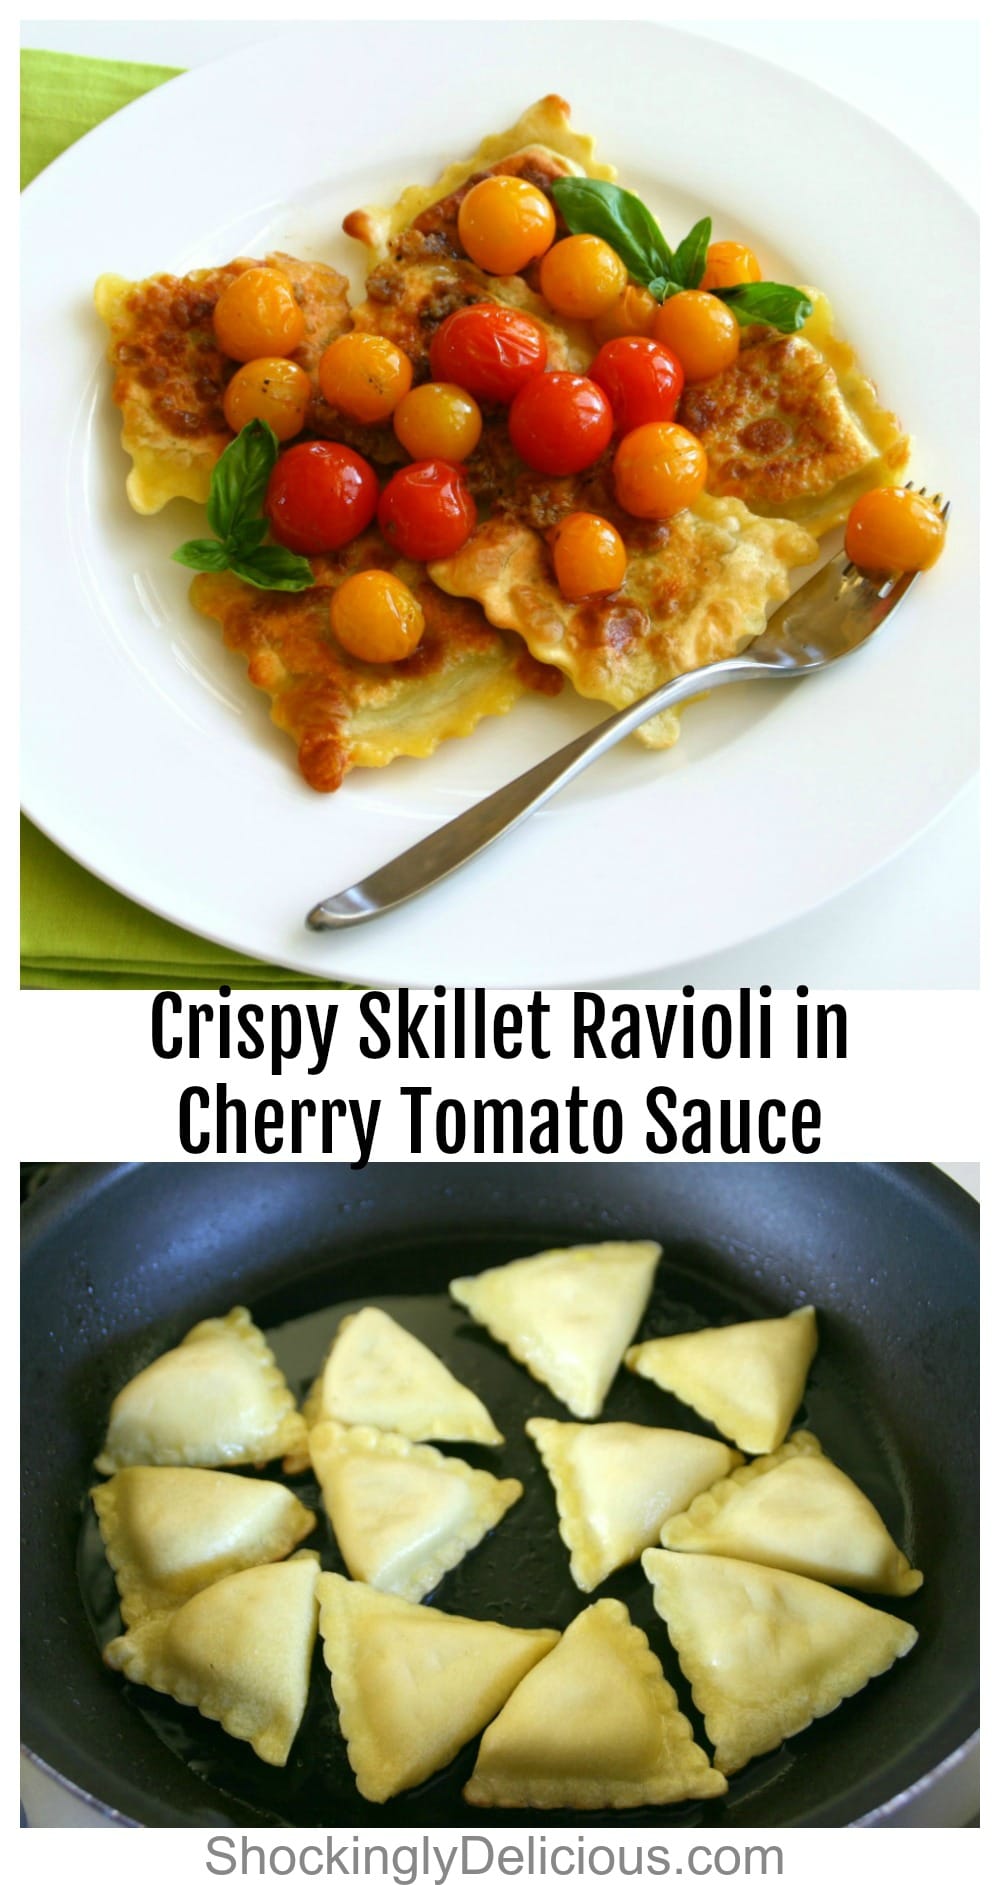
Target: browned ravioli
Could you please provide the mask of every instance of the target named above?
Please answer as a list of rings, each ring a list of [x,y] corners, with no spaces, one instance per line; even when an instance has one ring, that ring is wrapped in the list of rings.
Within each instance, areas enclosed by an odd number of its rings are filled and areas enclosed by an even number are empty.
[[[194,271],[182,277],[164,274],[134,283],[112,274],[101,275],[95,287],[96,309],[111,331],[107,357],[116,370],[112,396],[123,414],[122,444],[134,462],[125,487],[133,508],[143,514],[155,512],[176,495],[207,503],[213,466],[234,435],[225,420],[222,404],[225,387],[239,364],[223,355],[215,340],[211,316],[222,291],[247,268],[262,265],[248,257],[219,267]],[[318,362],[326,346],[351,326],[346,278],[328,266],[274,252],[264,263],[287,274],[305,318],[305,338],[291,358],[309,374],[314,386],[313,408],[321,406],[317,384]],[[320,414],[310,411],[306,424],[313,430],[325,429],[314,421]]]
[[[295,740],[300,769],[308,784],[321,793],[337,790],[352,767],[383,766],[398,756],[427,757],[444,739],[469,734],[484,715],[506,713],[524,692],[558,693],[562,675],[533,658],[518,638],[491,627],[475,603],[447,596],[430,581],[422,566],[397,558],[373,528],[338,554],[311,558],[315,586],[298,594],[257,590],[229,574],[200,574],[193,581],[190,595],[199,612],[220,622],[226,646],[245,657],[251,682],[270,696],[272,720]],[[351,574],[369,568],[387,568],[407,583],[423,606],[426,626],[420,645],[405,661],[377,665],[356,660],[335,640],[330,623],[331,592]]]

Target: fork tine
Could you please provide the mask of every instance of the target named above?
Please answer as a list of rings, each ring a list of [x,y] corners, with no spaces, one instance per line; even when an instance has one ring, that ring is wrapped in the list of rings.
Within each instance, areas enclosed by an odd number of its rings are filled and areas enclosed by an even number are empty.
[[[951,500],[949,499],[944,502],[941,513],[942,520],[947,520],[951,507]]]

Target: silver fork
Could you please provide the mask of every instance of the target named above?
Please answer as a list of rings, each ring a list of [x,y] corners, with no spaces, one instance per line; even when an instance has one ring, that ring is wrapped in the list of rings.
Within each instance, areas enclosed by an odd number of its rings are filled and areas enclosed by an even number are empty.
[[[690,698],[738,681],[793,679],[821,670],[863,645],[896,608],[915,580],[913,573],[880,581],[865,576],[840,551],[774,613],[761,634],[742,654],[683,673],[607,719],[438,829],[359,882],[316,905],[305,920],[316,931],[352,928],[395,908],[438,883],[514,827],[604,753],[653,716]],[[938,493],[930,500],[946,519],[950,507]]]

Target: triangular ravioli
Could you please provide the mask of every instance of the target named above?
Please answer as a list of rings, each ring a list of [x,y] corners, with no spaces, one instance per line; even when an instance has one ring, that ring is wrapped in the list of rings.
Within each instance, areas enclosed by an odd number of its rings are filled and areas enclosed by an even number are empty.
[[[646,1308],[662,1246],[640,1240],[586,1245],[548,1251],[451,1282],[450,1293],[580,1420],[597,1417],[624,1352]]]
[[[814,1435],[799,1431],[775,1454],[759,1458],[695,1499],[689,1510],[667,1520],[660,1535],[662,1544],[672,1549],[742,1559],[794,1572],[828,1583],[893,1596],[911,1595],[924,1581],[895,1544],[876,1509],[853,1481],[827,1458]]]
[[[728,1558],[694,1556],[654,1549],[643,1553],[642,1565],[652,1584],[655,1607],[664,1621],[715,1750],[715,1766],[728,1775],[836,1708],[913,1648],[918,1636],[914,1627],[810,1578]]]
[[[817,1347],[815,1310],[807,1305],[782,1318],[758,1320],[651,1340],[629,1349],[625,1357],[626,1366],[684,1402],[748,1453],[770,1453],[782,1443],[802,1398],[807,1374]]]
[[[113,1401],[106,1441],[95,1466],[108,1475],[128,1465],[213,1466],[263,1463],[305,1445],[305,1425],[271,1350],[246,1308],[236,1307],[224,1317],[205,1320],[193,1327],[178,1346],[166,1352],[128,1382]]]
[[[444,1766],[491,1720],[529,1669],[556,1644],[559,1632],[549,1629],[525,1630],[449,1615],[325,1572],[319,1577],[320,1631],[350,1762],[363,1798],[380,1803],[420,1783]]]
[[[624,1604],[605,1598],[578,1614],[546,1660],[526,1676],[483,1738],[474,1772],[463,1793],[473,1806],[511,1809],[629,1809],[711,1797],[727,1791],[726,1782],[694,1740],[692,1730],[643,1632],[632,1624]]]
[[[320,1558],[308,1550],[282,1563],[263,1565],[232,1574],[198,1593],[178,1610],[157,1615],[106,1646],[104,1661],[132,1681],[147,1685],[219,1722],[228,1734],[250,1743],[260,1758],[274,1766],[284,1766],[304,1713],[317,1626],[316,1589]]]
[[[322,1370],[308,1394],[302,1413],[309,1427],[324,1419],[394,1431],[414,1441],[442,1440],[500,1446],[504,1439],[482,1402],[452,1374],[442,1361],[423,1343],[380,1308],[371,1305],[342,1319]]]
[[[286,1486],[202,1468],[126,1467],[91,1491],[105,1549],[116,1579],[123,1623],[130,1628],[158,1612],[175,1608],[218,1579],[254,1565],[282,1559],[314,1529],[317,1518]]]
[[[683,1431],[651,1428],[624,1422],[581,1425],[535,1417],[526,1423],[526,1430],[538,1449],[555,1491],[562,1538],[570,1553],[570,1572],[579,1589],[590,1592],[620,1566],[637,1559],[644,1548],[656,1542],[665,1518],[685,1510],[694,1498],[742,1462],[742,1456],[724,1444]]]
[[[397,1434],[322,1420],[310,1432],[311,1459],[340,1550],[352,1578],[418,1603],[499,1521],[524,1492],[518,1479],[501,1479]]]

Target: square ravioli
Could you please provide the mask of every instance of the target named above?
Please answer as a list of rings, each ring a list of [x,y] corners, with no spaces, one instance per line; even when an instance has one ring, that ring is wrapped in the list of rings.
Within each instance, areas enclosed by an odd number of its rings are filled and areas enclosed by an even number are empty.
[[[310,1456],[337,1543],[352,1578],[418,1603],[496,1526],[524,1491],[518,1479],[501,1479],[397,1434],[324,1420],[310,1429]]]
[[[263,1463],[305,1446],[305,1424],[267,1342],[244,1307],[236,1307],[225,1318],[212,1318],[199,1323],[175,1346],[130,1380],[114,1398],[104,1447],[95,1464],[106,1475],[130,1465],[213,1467]]]
[[[548,1656],[524,1678],[483,1737],[474,1771],[463,1793],[473,1806],[507,1809],[623,1810],[714,1797],[726,1791],[726,1782],[694,1740],[692,1730],[643,1632],[633,1625],[624,1604],[605,1598],[577,1615]]]

